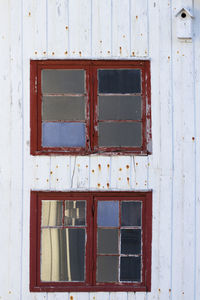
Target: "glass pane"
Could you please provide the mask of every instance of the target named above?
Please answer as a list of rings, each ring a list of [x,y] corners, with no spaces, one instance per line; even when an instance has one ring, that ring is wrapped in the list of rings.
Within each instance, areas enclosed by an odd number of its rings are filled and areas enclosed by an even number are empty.
[[[59,93],[83,93],[85,92],[84,75],[85,71],[83,70],[67,70],[49,69],[45,69],[43,70],[42,71],[42,93],[48,93],[52,94]]]
[[[68,226],[86,225],[85,224],[85,201],[78,201],[66,200],[65,203],[65,211],[64,224]]]
[[[63,210],[62,201],[52,200],[50,201],[46,200],[42,200],[42,213],[41,226],[61,226],[62,224],[62,214]]]
[[[133,281],[140,282],[141,280],[141,257],[121,257],[120,260],[120,281]]]
[[[117,282],[118,280],[118,260],[119,260],[118,256],[98,256],[97,261],[97,282]]]
[[[140,93],[141,91],[141,87],[140,70],[132,69],[118,69],[110,70],[99,70],[98,73],[99,93],[123,93],[121,94],[128,93]]]
[[[51,96],[47,97],[43,97],[43,102],[42,119],[43,121],[72,120],[70,121],[77,120],[84,120],[85,118],[85,102],[84,97],[75,97],[77,96],[71,97],[54,97]]]
[[[98,226],[111,227],[118,227],[119,225],[119,205],[118,201],[98,201],[98,207],[97,218],[97,222]]]
[[[121,222],[121,225],[124,226],[141,226],[141,216],[142,206],[141,202],[131,201],[127,202],[123,201],[122,204]]]
[[[99,96],[99,120],[141,120],[141,97],[139,96],[122,96],[116,95],[114,96]]]
[[[116,229],[98,229],[98,241],[97,248],[98,253],[103,254],[118,254],[118,230]]]
[[[122,229],[121,232],[121,254],[141,254],[141,230],[139,229]]]
[[[85,229],[68,229],[46,228],[42,229],[41,244],[41,281],[84,281],[85,257]]]
[[[136,147],[140,147],[142,142],[142,124],[140,123],[99,123],[99,146],[110,147],[116,147],[116,146],[120,147],[124,146],[131,147],[135,146]]]
[[[42,125],[42,146],[47,147],[84,147],[85,145],[85,124],[83,123],[68,123],[44,122]]]

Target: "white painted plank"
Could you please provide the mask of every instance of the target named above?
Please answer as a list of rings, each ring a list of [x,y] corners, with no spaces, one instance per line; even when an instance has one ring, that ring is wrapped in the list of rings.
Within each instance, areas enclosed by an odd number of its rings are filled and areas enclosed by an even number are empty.
[[[135,171],[135,176],[133,185],[135,186],[135,189],[143,190],[147,189],[147,179],[148,171],[147,173],[148,167],[148,160],[146,156],[140,156],[142,157],[137,156],[133,157],[133,167]]]
[[[194,22],[194,33],[193,42],[194,58],[195,76],[196,74],[195,81],[195,104],[194,108],[195,110],[196,130],[196,134],[194,143],[196,143],[196,154],[195,152],[196,160],[196,178],[195,182],[196,186],[195,203],[194,202],[195,216],[194,233],[195,243],[194,254],[195,258],[194,273],[195,278],[194,279],[194,298],[198,299],[198,295],[200,295],[200,255],[199,257],[200,249],[200,187],[199,183],[200,175],[200,167],[199,169],[200,161],[200,116],[199,112],[200,110],[200,103],[199,99],[200,91],[200,84],[199,86],[200,78],[200,73],[199,69],[200,61],[200,51],[199,53],[200,46],[200,42],[199,38],[195,38],[200,35],[200,29],[198,21],[200,17],[200,1],[194,1],[194,13],[195,17]]]
[[[0,221],[0,225],[2,229],[1,234],[1,239],[0,243],[1,251],[0,262],[1,266],[0,279],[1,284],[0,293],[1,298],[13,299],[14,294],[17,297],[19,293],[13,281],[12,275],[8,271],[10,267],[12,268],[10,261],[12,257],[10,245],[12,236],[11,230],[13,230],[11,222],[11,218],[14,214],[10,211],[12,207],[11,200],[11,192],[10,188],[11,180],[11,168],[10,129],[11,131],[10,124],[11,97],[10,82],[10,52],[9,54],[10,46],[10,16],[9,3],[4,1],[0,3],[0,35],[1,41],[0,72],[0,80],[1,96],[0,101],[1,107],[0,114],[1,136],[1,145],[0,168],[1,172],[0,189],[1,204]],[[20,285],[20,279],[18,279],[16,284]],[[16,211],[20,213],[20,208]],[[17,235],[19,236],[17,229]]]
[[[68,0],[69,2],[69,53],[70,57],[86,57],[91,55],[91,2],[87,0]]]
[[[148,188],[153,189],[153,208],[152,231],[152,261],[151,284],[151,293],[147,293],[146,299],[151,300],[155,299],[159,299],[159,273],[156,271],[160,269],[159,254],[159,248],[158,248],[160,236],[159,227],[159,223],[160,219],[159,217],[160,189],[160,155],[161,151],[160,146],[161,135],[160,130],[160,123],[161,125],[160,116],[160,91],[159,80],[160,66],[158,62],[159,54],[159,28],[160,24],[159,13],[159,5],[160,1],[153,1],[148,3],[149,31],[149,55],[151,58],[151,106],[152,128],[152,152],[153,154],[148,157],[147,162],[148,167],[147,171],[147,184]]]
[[[33,157],[32,158],[32,168],[33,174],[32,178],[31,187],[32,190],[50,190],[51,188],[50,183],[51,183],[50,157],[48,156],[44,157],[38,156],[40,157],[37,156]],[[26,160],[27,170],[26,170],[28,173],[28,165]]]
[[[92,50],[91,55],[94,57],[110,57],[112,54],[112,47],[111,26],[112,22],[111,21],[111,0],[93,0],[92,3]]]
[[[71,157],[71,187],[72,189],[83,190],[87,190],[89,187],[89,157],[82,157],[78,156],[76,157]]]
[[[48,54],[47,31],[47,18],[46,1],[32,0],[27,1],[23,2],[23,23],[24,37],[26,37],[29,39],[23,39],[24,45],[29,48],[30,52],[29,53],[29,59],[31,55],[31,57],[37,59],[42,58],[46,58]]]
[[[128,57],[130,54],[130,24],[129,15],[130,17],[129,5],[130,1],[128,0],[116,0],[112,2],[112,37],[113,35],[112,42],[112,55],[117,57]]]
[[[110,300],[109,295],[109,293],[107,292],[98,292],[96,293],[90,293],[90,300]]]
[[[53,192],[53,190],[58,191],[69,190],[71,186],[70,187],[71,182],[70,175],[70,157],[68,156],[52,156],[50,160],[50,187]]]
[[[111,292],[110,295],[110,299],[108,300],[127,300],[128,294],[127,292],[116,292],[118,293],[114,292]]]
[[[30,293],[29,290],[29,241],[30,211],[30,192],[31,188],[37,190],[43,190],[50,189],[49,185],[50,165],[50,157],[30,157],[30,86],[29,82],[30,78],[30,57],[35,58],[42,58],[47,57],[47,34],[46,20],[47,16],[46,1],[32,0],[27,1],[22,1],[22,11],[23,17],[21,26],[23,31],[22,46],[23,59],[20,66],[23,77],[23,100],[22,104],[23,116],[23,167],[23,218],[22,222],[23,226],[23,240],[22,263],[22,293],[21,300],[34,299],[40,300],[47,299],[47,293]],[[33,177],[35,180],[30,181]],[[39,177],[39,181],[35,179]],[[32,167],[29,167],[31,163]]]
[[[102,190],[109,190],[111,187],[110,177],[111,167],[111,158],[108,156],[91,156],[90,161],[90,189]]]
[[[131,161],[132,157],[128,156],[113,156],[111,159],[111,189],[126,190],[130,190],[131,188],[131,170]]]
[[[48,297],[47,300],[64,300],[62,299],[66,300],[69,300],[69,293],[62,293],[58,292],[60,293],[48,293]]]
[[[193,82],[193,51],[191,43],[182,42],[176,38],[176,32],[174,32],[174,52],[173,79],[174,99],[177,99],[174,103],[174,139],[175,143],[174,152],[174,195],[173,218],[173,249],[172,272],[173,284],[172,299],[194,298],[194,248],[194,218],[195,180],[195,175],[194,144],[191,139],[194,135],[194,106],[193,93],[194,89]],[[174,8],[179,5],[178,1],[173,2]],[[179,269],[180,277],[178,274],[177,269]],[[173,24],[175,29],[175,24]]]
[[[139,1],[131,0],[130,3],[130,15],[131,21],[130,25],[131,29],[131,55],[134,56],[144,57],[149,55],[148,50],[149,52],[148,45],[148,1],[146,0]]]
[[[68,12],[68,2],[65,0],[58,0],[56,1],[52,0],[48,0],[48,12],[47,16],[48,28],[48,44],[49,56],[47,57],[55,58],[53,57],[60,58],[67,58],[69,50],[69,43],[68,39],[69,35]]]

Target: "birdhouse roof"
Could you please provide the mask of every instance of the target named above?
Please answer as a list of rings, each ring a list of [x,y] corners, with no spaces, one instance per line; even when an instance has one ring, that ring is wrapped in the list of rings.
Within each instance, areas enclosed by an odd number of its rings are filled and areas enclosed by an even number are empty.
[[[183,12],[185,12],[192,18],[194,18],[194,15],[186,8],[181,8],[183,9],[179,10],[175,16],[177,17],[179,15]]]

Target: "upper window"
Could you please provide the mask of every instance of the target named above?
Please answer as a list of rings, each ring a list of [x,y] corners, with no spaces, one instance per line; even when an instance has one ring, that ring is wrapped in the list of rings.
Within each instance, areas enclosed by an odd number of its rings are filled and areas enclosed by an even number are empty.
[[[75,153],[79,154],[102,153],[128,153],[147,154],[151,152],[150,88],[150,65],[149,61],[111,61],[107,60],[101,61],[80,60],[50,61],[31,61],[31,155],[55,153],[60,154]]]
[[[152,207],[151,192],[71,192],[67,193],[61,192],[31,192],[30,261],[30,291],[37,291],[147,291],[151,290],[151,263]]]

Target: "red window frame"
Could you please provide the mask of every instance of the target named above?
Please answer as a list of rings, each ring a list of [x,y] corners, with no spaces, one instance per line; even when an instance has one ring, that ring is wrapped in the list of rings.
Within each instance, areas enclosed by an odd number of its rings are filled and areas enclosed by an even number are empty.
[[[151,252],[152,230],[152,191],[144,192],[49,192],[31,191],[30,220],[30,291],[35,292],[54,292],[97,291],[151,291]],[[40,248],[41,226],[41,206],[42,200],[87,200],[87,238],[85,259],[86,271],[86,278],[85,282],[42,282],[40,279]],[[96,259],[97,255],[96,251],[97,235],[97,226],[96,222],[97,218],[97,200],[106,201],[112,200],[121,201],[138,201],[142,201],[142,277],[141,282],[133,282],[99,283],[95,282],[96,266]]]
[[[30,150],[32,155],[71,154],[87,155],[93,153],[101,153],[110,154],[114,153],[121,154],[127,154],[134,153],[140,155],[147,155],[151,153],[151,102],[150,98],[151,94],[150,87],[150,61],[146,60],[140,60],[138,61],[132,60],[56,60],[31,60],[30,65],[30,116],[31,138],[31,143]],[[86,143],[85,147],[43,147],[41,139],[42,131],[42,111],[41,106],[42,102],[41,81],[41,71],[44,69],[84,69],[86,72],[86,92],[87,96],[86,113]],[[97,69],[141,69],[141,92],[140,94],[142,98],[142,143],[141,147],[102,147],[98,146],[98,129],[97,102],[98,98],[97,93],[98,84],[97,73]]]

